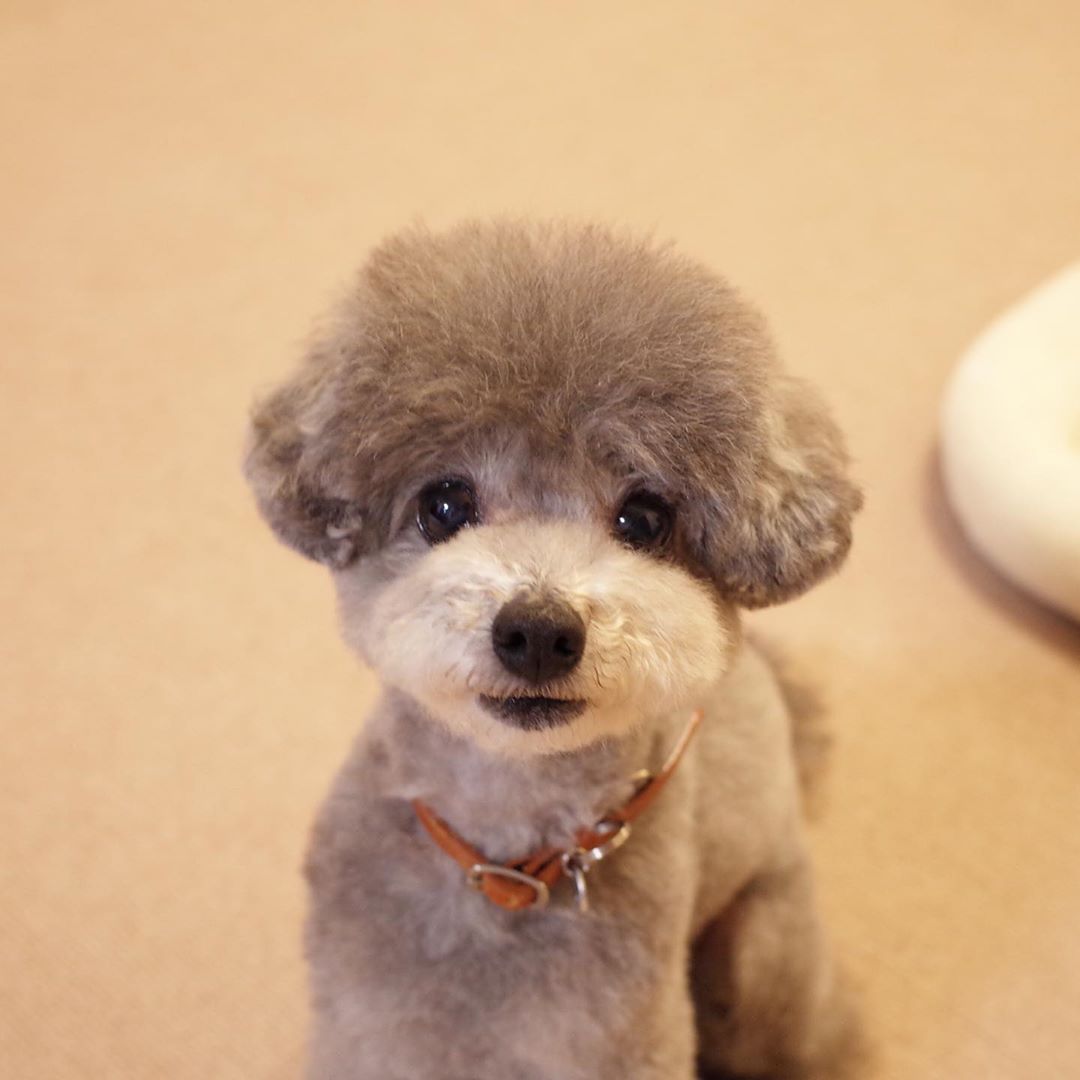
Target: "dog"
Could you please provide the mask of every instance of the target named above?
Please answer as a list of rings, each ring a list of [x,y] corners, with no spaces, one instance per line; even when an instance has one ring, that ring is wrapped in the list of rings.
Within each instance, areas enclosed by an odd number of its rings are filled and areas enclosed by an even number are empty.
[[[837,568],[846,555],[860,498],[839,433],[815,394],[780,370],[762,320],[720,277],[669,247],[599,226],[500,220],[468,223],[439,234],[417,226],[383,241],[314,338],[298,371],[254,409],[245,468],[263,516],[282,541],[331,570],[345,639],[377,673],[385,688],[317,819],[306,864],[311,902],[305,937],[314,1013],[309,1076],[317,1080],[687,1080],[696,1076],[837,1076],[848,1017],[817,910],[803,830],[791,720],[775,675],[740,633],[740,611],[792,599]]]

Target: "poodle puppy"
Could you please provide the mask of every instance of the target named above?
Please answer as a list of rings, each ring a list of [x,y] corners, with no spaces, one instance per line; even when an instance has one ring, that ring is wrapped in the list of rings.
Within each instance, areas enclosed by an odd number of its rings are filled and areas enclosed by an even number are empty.
[[[859,501],[839,434],[812,392],[780,371],[761,320],[720,278],[670,249],[599,227],[505,221],[466,224],[440,235],[417,227],[384,241],[312,342],[300,369],[255,409],[245,468],[263,516],[283,542],[330,568],[345,638],[377,672],[385,689],[319,815],[306,864],[311,896],[306,937],[314,1010],[309,1076],[318,1080],[687,1080],[695,1076],[834,1076],[843,1012],[816,905],[802,828],[790,717],[771,669],[741,637],[739,611],[794,598],[841,564]]]

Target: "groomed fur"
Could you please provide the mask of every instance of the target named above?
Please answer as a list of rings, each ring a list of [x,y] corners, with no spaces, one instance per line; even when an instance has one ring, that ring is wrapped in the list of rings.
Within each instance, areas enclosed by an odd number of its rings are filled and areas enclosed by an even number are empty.
[[[837,1080],[847,1017],[818,915],[801,821],[790,716],[771,669],[741,639],[738,608],[780,601],[805,589],[843,559],[859,495],[846,479],[840,437],[815,398],[779,371],[760,321],[716,276],[669,250],[593,227],[471,224],[438,236],[416,228],[383,244],[317,337],[300,371],[257,410],[246,468],[264,513],[282,539],[332,568],[346,638],[373,666],[386,687],[320,815],[306,862],[312,897],[306,937],[315,1009],[311,1080],[690,1080],[697,1066],[710,1075]],[[576,911],[563,881],[546,909],[507,913],[466,887],[462,870],[421,832],[409,800],[421,797],[489,860],[571,845],[578,830],[628,800],[641,767],[657,771],[695,706],[705,717],[677,772],[614,856],[589,871],[590,913]],[[496,625],[526,600],[583,628],[572,663],[530,668],[508,661]],[[422,526],[432,503],[420,490],[468,492],[469,516],[439,536]],[[643,537],[626,528],[644,491],[666,527]],[[529,696],[543,700],[537,724],[513,720]]]
[[[539,452],[603,463],[617,476],[658,478],[678,502],[691,554],[725,596],[747,608],[793,598],[839,564],[850,544],[850,522],[860,497],[844,475],[846,460],[838,432],[808,388],[780,374],[762,321],[725,283],[703,267],[669,249],[597,227],[469,222],[438,236],[418,227],[393,237],[374,252],[359,279],[315,336],[302,369],[255,412],[247,470],[263,512],[278,536],[308,556],[338,567],[385,544],[395,528],[395,507],[433,472],[524,441]]]

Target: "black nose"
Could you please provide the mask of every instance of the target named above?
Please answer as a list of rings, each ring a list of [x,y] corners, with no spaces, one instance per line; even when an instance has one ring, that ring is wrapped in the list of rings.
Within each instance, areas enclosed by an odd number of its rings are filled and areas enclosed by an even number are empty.
[[[566,604],[556,600],[519,597],[507,602],[496,616],[492,629],[493,649],[507,670],[538,685],[568,673],[579,663],[584,649],[586,632],[584,624],[576,612]]]

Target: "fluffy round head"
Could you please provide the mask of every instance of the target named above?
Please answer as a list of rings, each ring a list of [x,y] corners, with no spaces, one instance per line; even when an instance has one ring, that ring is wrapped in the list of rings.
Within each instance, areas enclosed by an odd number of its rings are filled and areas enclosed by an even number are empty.
[[[850,519],[859,504],[838,434],[814,396],[779,371],[761,321],[718,277],[675,252],[598,227],[471,223],[439,236],[418,228],[393,237],[375,251],[356,284],[319,330],[299,371],[256,410],[246,468],[263,513],[282,540],[335,569],[346,633],[387,681],[419,699],[434,716],[485,744],[513,751],[568,749],[690,701],[722,673],[736,634],[736,606],[760,606],[795,596],[839,564],[850,545]],[[559,620],[500,645],[492,637],[499,614],[511,603],[562,613],[563,622],[583,627],[582,640],[559,646]],[[564,649],[562,664],[536,654],[542,635],[546,648]]]

